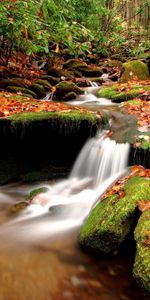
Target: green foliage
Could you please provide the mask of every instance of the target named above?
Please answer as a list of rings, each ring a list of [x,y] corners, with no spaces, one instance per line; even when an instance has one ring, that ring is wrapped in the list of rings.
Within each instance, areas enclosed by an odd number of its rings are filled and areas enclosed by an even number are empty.
[[[29,56],[38,52],[43,52],[53,54],[58,53],[62,48],[66,48],[69,53],[76,56],[84,55],[93,51],[107,55],[108,53],[108,49],[113,53],[122,47],[131,54],[130,47],[128,50],[127,41],[127,35],[129,39],[132,45],[134,39],[130,40],[132,36],[132,31],[127,32],[126,27],[127,22],[126,22],[121,14],[121,5],[117,0],[113,3],[105,0],[62,0],[58,1],[54,0],[2,0],[0,3],[0,49],[7,65],[12,52],[20,50]],[[144,14],[144,8],[147,4],[146,1],[142,1],[142,6],[140,6],[139,11],[135,10],[135,14],[137,13]],[[141,46],[143,51],[149,45],[142,43]],[[132,47],[134,52],[137,47]],[[136,35],[135,31],[133,34]]]

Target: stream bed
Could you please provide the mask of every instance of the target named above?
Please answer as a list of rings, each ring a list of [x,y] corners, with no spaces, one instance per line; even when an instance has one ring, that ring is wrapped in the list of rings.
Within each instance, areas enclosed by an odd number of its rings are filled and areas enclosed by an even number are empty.
[[[119,251],[110,256],[98,255],[100,256],[94,256],[84,253],[79,247],[77,243],[79,228],[73,229],[51,237],[37,239],[36,226],[35,227],[35,237],[32,233],[32,239],[25,238],[29,235],[28,227],[24,227],[24,231],[22,231],[18,224],[16,235],[19,234],[23,237],[17,240],[13,234],[6,235],[2,233],[3,224],[12,221],[14,217],[9,212],[10,207],[15,203],[25,200],[25,196],[35,187],[20,183],[16,183],[0,187],[0,237],[1,241],[0,248],[0,300],[145,300],[144,296],[138,287],[132,275],[132,268],[134,260],[134,253],[130,253],[129,249],[125,246]],[[129,120],[120,113],[117,106],[112,106],[107,103],[107,109],[103,104],[99,110],[103,108],[106,113],[111,109],[112,117],[115,121],[114,126],[118,133],[115,138],[119,140],[129,132],[129,127],[134,120],[129,117]],[[98,110],[98,106],[91,103],[88,109]],[[121,121],[116,122],[116,119]]]
[[[0,255],[0,299],[9,300],[65,300],[63,299],[76,300],[78,299],[87,300],[144,300],[145,298],[137,286],[132,276],[132,271],[133,257],[126,248],[122,249],[119,253],[115,253],[111,256],[105,256],[93,257],[81,251],[76,243],[78,231],[69,231],[71,232],[48,239],[39,240],[35,238],[32,242],[24,243],[21,241],[16,241],[13,237],[9,236],[1,238]],[[27,185],[22,185],[18,183],[1,187],[2,192],[0,197],[1,209],[0,217],[1,225],[12,218],[8,214],[9,209],[12,204],[23,200],[27,191],[32,188]],[[28,232],[22,232],[22,235],[28,235]],[[6,198],[4,202],[4,194]],[[18,225],[18,231],[20,230]]]

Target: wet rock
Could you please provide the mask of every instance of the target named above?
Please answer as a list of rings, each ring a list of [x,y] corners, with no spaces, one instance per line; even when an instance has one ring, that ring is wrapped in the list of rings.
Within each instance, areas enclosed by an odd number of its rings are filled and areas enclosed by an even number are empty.
[[[133,80],[135,78],[139,80],[146,80],[150,78],[150,74],[148,68],[148,66],[146,64],[139,60],[135,60],[133,61],[129,61],[123,64],[122,66],[122,70],[121,75],[120,82],[127,82]]]
[[[87,247],[94,251],[99,251],[107,253],[114,251],[123,241],[130,231],[132,227],[132,225],[135,221],[137,217],[136,211],[137,211],[138,202],[143,199],[150,199],[149,179],[135,176],[129,179],[128,179],[123,188],[123,192],[121,198],[118,198],[117,193],[109,196],[96,205],[96,206],[92,211],[90,215],[83,226],[81,230],[79,238],[79,242],[83,247]]]
[[[35,197],[40,194],[42,193],[42,194],[47,192],[50,190],[46,187],[41,187],[36,189],[35,189],[30,192],[30,193],[26,198],[28,202],[31,202],[34,198]]]
[[[134,266],[133,271],[134,276],[138,282],[144,290],[146,294],[150,297],[150,210],[148,209],[143,212],[139,220],[134,234],[136,242],[136,254]]]
[[[69,93],[72,92],[78,95],[83,94],[84,94],[84,91],[81,89],[75,84],[71,82],[64,81],[59,83],[56,86],[56,90],[55,95],[56,99],[63,100],[64,100],[65,96]]]
[[[20,213],[20,212],[26,208],[29,204],[28,202],[24,201],[22,202],[16,203],[9,208],[8,213],[8,214],[13,215]]]
[[[72,92],[67,93],[63,98],[64,101],[68,101],[73,100],[77,97],[77,94],[75,92],[71,91]]]

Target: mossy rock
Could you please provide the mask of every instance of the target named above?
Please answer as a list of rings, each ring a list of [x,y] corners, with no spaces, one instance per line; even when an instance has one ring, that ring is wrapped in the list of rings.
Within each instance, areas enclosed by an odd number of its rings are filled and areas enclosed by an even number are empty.
[[[45,80],[49,82],[51,85],[55,85],[60,82],[60,78],[58,77],[56,77],[48,75],[41,75],[40,78],[41,80]]]
[[[86,66],[88,67],[81,67],[78,69],[82,74],[84,76],[89,78],[90,77],[97,77],[101,76],[103,72],[102,71],[100,67]]]
[[[50,190],[46,187],[42,187],[35,189],[30,192],[29,195],[27,195],[26,199],[28,202],[33,200],[35,196],[39,195],[39,194],[48,192]]]
[[[32,91],[38,95],[38,98],[44,97],[46,95],[47,91],[47,90],[44,86],[40,84],[35,83],[31,85],[30,88]]]
[[[60,100],[64,100],[64,98],[68,93],[73,92],[78,95],[80,94],[84,94],[84,91],[77,86],[77,85],[72,82],[63,81],[59,83],[56,86],[56,90],[55,94],[56,98]]]
[[[16,92],[14,93],[21,92],[23,94],[28,94],[32,96],[33,98],[37,98],[37,94],[33,91],[29,89],[19,87],[13,86],[8,86],[7,89],[9,92]]]
[[[149,69],[148,71],[148,66],[143,62],[139,60],[135,60],[133,61],[129,61],[123,64],[122,67],[122,75],[120,79],[120,82],[127,82],[132,80],[136,77],[139,80],[146,80],[150,78]]]
[[[77,97],[77,94],[75,92],[71,91],[72,92],[67,93],[63,98],[64,101],[68,101],[73,100]]]
[[[27,88],[27,84],[25,83],[24,79],[18,78],[13,78],[11,79],[2,79],[0,82],[0,88],[5,88],[9,86],[14,86],[23,88]]]
[[[110,87],[103,87],[98,91],[97,96],[100,98],[105,98],[110,99],[114,102],[118,103],[139,97],[141,96],[141,92],[140,91],[142,88],[142,86],[138,85],[134,85],[132,88],[128,89],[128,87],[124,87],[126,88],[122,91],[120,91],[118,90],[118,86],[117,84]],[[149,87],[145,86],[144,85],[144,90],[149,90]]]
[[[135,238],[136,242],[136,254],[134,266],[133,271],[133,275],[144,290],[146,294],[150,297],[150,246],[148,238],[149,235],[150,237],[150,210],[143,212],[139,220],[134,233]]]
[[[63,65],[64,70],[66,68],[77,69],[81,67],[86,67],[87,65],[84,61],[77,59],[71,59],[67,60]]]
[[[136,210],[139,200],[150,200],[150,180],[137,176],[131,178],[125,183],[124,188],[125,196],[119,199],[117,194],[110,196],[100,202],[96,206],[92,211],[90,215],[85,222],[82,228],[80,233],[79,240],[80,245],[93,249],[93,250],[108,253],[116,249],[123,242],[125,238],[131,230],[132,226],[136,219]]]
[[[51,86],[51,85],[47,80],[41,79],[37,79],[39,80],[35,80],[33,83],[33,84],[37,84],[42,86],[47,89],[50,90]]]

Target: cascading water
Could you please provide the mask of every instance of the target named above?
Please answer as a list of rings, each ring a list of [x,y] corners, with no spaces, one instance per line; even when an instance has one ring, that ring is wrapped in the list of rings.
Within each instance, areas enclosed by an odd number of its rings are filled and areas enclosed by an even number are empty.
[[[16,218],[3,226],[1,232],[10,236],[32,241],[33,237],[37,240],[43,238],[52,236],[71,229],[80,226],[100,197],[111,184],[121,176],[127,172],[126,168],[128,159],[129,143],[119,144],[114,141],[109,139],[107,131],[98,133],[96,137],[89,140],[82,149],[75,163],[69,178],[53,185],[48,187],[48,192],[43,194],[37,195],[29,206]],[[19,224],[19,232],[17,230]]]

